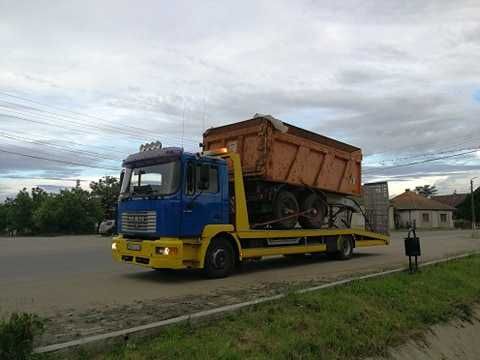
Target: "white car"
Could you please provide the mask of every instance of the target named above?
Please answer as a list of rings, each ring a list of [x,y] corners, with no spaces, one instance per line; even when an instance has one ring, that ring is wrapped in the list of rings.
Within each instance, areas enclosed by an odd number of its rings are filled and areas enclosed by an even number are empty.
[[[103,236],[112,236],[115,230],[115,220],[105,220],[101,222],[98,229],[98,233],[102,235]]]

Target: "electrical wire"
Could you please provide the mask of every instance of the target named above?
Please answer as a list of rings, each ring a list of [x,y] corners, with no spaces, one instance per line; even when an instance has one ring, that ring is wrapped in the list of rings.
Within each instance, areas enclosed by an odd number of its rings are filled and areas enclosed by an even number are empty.
[[[412,162],[405,164],[390,166],[389,166],[370,168],[364,171],[364,174],[368,174],[369,170],[371,171],[382,170],[387,170],[399,168],[403,167],[407,167],[430,162],[435,161],[452,158],[472,154],[478,152],[480,148],[477,147],[475,150],[472,150],[468,151],[458,154],[451,155],[438,157],[436,158],[423,160],[421,161]]]
[[[63,181],[80,182],[91,182],[91,180],[79,179],[66,178],[52,177],[39,177],[31,176],[33,177],[27,176],[0,176],[0,180],[3,179],[26,179],[45,180]]]
[[[48,104],[43,103],[36,100],[32,100],[32,99],[16,95],[2,91],[0,91],[0,94],[6,96],[13,98],[19,99],[24,101],[40,105],[49,108],[55,109],[63,112],[68,113],[74,114],[78,116],[86,117],[99,121],[109,122],[108,121],[97,116],[78,112],[72,110],[66,109]],[[122,125],[123,128],[128,128],[137,131],[150,134],[150,130],[141,128],[128,125]],[[120,129],[122,128],[118,126],[109,126],[113,128]]]
[[[48,108],[59,109],[64,112],[76,114],[76,116],[60,114],[50,111],[33,107],[29,105],[14,103],[0,99],[5,104],[10,105],[10,107],[2,106],[9,111],[13,111],[25,116],[32,115],[39,116],[39,114],[32,114],[32,111],[35,112],[45,113],[55,117],[61,121],[65,121],[78,126],[91,128],[95,129],[99,129],[103,131],[111,131],[145,141],[145,137],[147,136],[151,139],[156,138],[167,138],[181,141],[181,138],[173,136],[161,135],[156,135],[152,136],[151,130],[125,125],[120,126],[116,125],[94,125],[78,117],[78,115],[94,119],[108,124],[108,121],[99,117],[63,109],[53,106],[44,104],[40,102],[0,91],[0,94],[8,96],[41,105]],[[197,145],[199,143],[192,138],[188,139],[183,140]],[[18,110],[12,108],[11,106],[17,107],[21,106],[24,108],[22,113]],[[25,111],[30,112],[29,114],[25,114]]]
[[[109,157],[102,154],[88,151],[84,150],[76,150],[64,145],[55,144],[44,141],[34,139],[26,137],[12,135],[0,132],[0,137],[18,141],[21,141],[38,145],[51,147],[59,149],[61,151],[68,152],[74,154],[78,154],[92,159],[101,160],[117,161],[121,161],[123,159],[117,158]]]
[[[6,153],[8,154],[20,156],[30,158],[47,161],[54,162],[83,167],[93,168],[105,170],[118,171],[118,168],[114,168],[97,166],[93,165],[70,161],[56,159],[52,159],[39,156],[21,153],[13,151],[6,150],[4,149],[0,149],[0,152]]]

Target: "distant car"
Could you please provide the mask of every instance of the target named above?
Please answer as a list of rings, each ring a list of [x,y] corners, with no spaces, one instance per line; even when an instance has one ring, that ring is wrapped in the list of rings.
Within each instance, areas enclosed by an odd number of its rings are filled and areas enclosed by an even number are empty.
[[[114,234],[115,230],[115,220],[105,220],[101,222],[98,229],[98,233],[103,236],[110,236]]]

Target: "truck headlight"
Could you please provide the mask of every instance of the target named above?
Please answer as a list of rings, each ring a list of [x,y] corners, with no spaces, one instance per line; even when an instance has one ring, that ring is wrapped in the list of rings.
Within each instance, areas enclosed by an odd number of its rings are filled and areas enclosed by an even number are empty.
[[[161,255],[167,255],[165,256],[172,255],[176,255],[177,253],[177,248],[175,247],[156,247],[156,254]]]
[[[115,242],[113,242],[111,246],[112,250],[117,250],[117,243]]]

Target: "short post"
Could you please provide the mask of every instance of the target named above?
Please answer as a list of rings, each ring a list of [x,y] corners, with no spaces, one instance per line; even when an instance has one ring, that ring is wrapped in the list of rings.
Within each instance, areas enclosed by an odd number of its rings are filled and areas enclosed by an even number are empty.
[[[474,196],[474,191],[473,180],[477,178],[478,177],[475,177],[470,180],[471,194],[471,212],[472,230],[472,236],[474,236],[475,235],[476,227],[475,205]]]
[[[407,237],[405,239],[405,254],[409,259],[409,269],[410,273],[415,273],[418,269],[418,256],[421,256],[420,239],[416,235],[415,223],[408,231]],[[414,263],[412,263],[412,257],[414,257]]]

